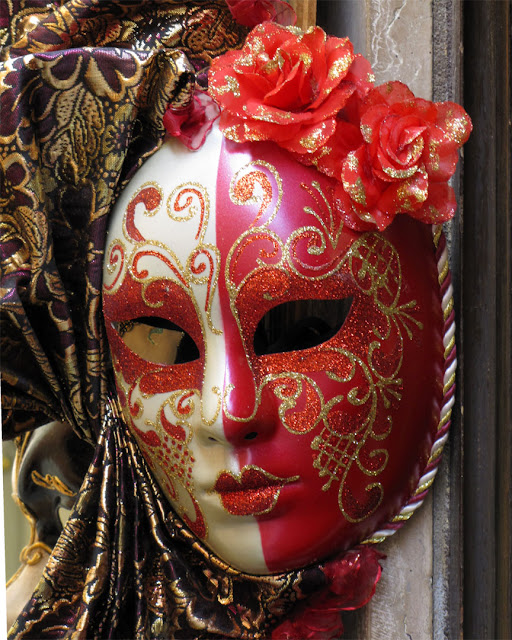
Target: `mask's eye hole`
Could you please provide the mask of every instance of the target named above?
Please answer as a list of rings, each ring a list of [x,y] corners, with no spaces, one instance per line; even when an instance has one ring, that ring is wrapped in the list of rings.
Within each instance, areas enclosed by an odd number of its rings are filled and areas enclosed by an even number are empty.
[[[157,317],[141,317],[136,319],[113,323],[113,326],[129,349],[145,360],[153,363],[170,365],[194,361],[200,357],[199,350],[190,335],[178,326],[168,320]]]
[[[254,337],[254,350],[256,355],[263,355],[308,349],[324,343],[333,337],[341,328],[349,312],[352,302],[352,297],[340,300],[303,300],[287,302],[277,306],[268,311],[259,322]]]

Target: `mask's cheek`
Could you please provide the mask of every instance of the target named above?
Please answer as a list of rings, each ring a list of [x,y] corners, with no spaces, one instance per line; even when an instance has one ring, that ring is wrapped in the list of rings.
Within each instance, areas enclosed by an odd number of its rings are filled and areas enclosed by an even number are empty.
[[[313,283],[276,269],[264,268],[248,277],[234,302],[257,385],[263,385],[277,418],[273,437],[239,450],[241,464],[256,464],[284,478],[300,474],[300,482],[285,486],[272,513],[258,517],[266,563],[271,571],[279,571],[305,564],[365,539],[397,513],[413,493],[430,454],[433,437],[438,426],[443,366],[442,321],[437,273],[430,229],[407,223],[394,226],[387,236],[366,233],[353,245],[336,277]],[[314,298],[338,298],[352,296],[352,306],[341,329],[331,340],[316,347],[258,356],[252,342],[260,317],[280,302]]]
[[[104,295],[104,312],[118,395],[126,423],[136,439],[147,462],[164,492],[188,526],[201,538],[206,537],[206,524],[195,497],[194,478],[195,459],[192,444],[195,423],[200,412],[200,393],[204,363],[204,348],[202,344],[202,334],[193,305],[181,288],[168,281],[155,281],[143,291],[142,285],[127,278],[116,293]],[[166,365],[146,360],[129,347],[130,342],[121,335],[119,327],[124,322],[140,317],[154,317],[158,314],[159,318],[168,319],[181,326],[186,326],[198,346],[199,357],[193,361],[180,364]],[[156,302],[162,302],[157,306],[150,306]]]
[[[195,425],[198,419],[200,400],[197,390],[180,388],[180,377],[183,383],[183,376],[173,375],[172,369],[187,367],[187,365],[177,365],[148,372],[132,382],[128,382],[123,373],[124,369],[133,370],[129,363],[135,359],[129,355],[122,359],[125,365],[120,367],[118,358],[113,357],[117,391],[124,417],[158,483],[177,512],[196,535],[204,539],[207,534],[206,523],[196,498],[195,478],[196,472],[196,458],[194,437]]]

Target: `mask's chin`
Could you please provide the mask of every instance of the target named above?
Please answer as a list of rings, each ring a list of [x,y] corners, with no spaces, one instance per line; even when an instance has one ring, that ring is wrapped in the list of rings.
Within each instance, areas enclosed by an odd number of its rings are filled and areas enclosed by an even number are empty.
[[[217,522],[213,519],[210,523],[208,538],[205,542],[209,549],[222,561],[241,572],[253,575],[267,575],[271,573],[265,562],[258,525],[256,521],[250,516],[237,517],[237,521],[232,523],[222,522]]]

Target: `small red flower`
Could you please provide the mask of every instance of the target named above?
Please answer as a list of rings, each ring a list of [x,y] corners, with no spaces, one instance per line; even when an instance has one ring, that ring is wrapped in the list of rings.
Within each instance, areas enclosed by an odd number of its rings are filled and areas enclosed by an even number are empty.
[[[343,627],[340,611],[306,610],[300,619],[287,620],[277,627],[272,634],[272,640],[336,640],[340,638],[343,632]]]
[[[323,570],[328,580],[331,593],[335,595],[338,605],[344,610],[354,610],[367,604],[373,596],[382,571],[379,561],[386,557],[372,546],[360,545],[346,552],[341,557],[326,564]]]
[[[196,150],[201,147],[213,125],[214,121],[219,117],[220,111],[218,105],[205,93],[199,91],[194,94],[193,99],[188,106],[182,109],[174,109],[170,106],[166,111],[163,118],[164,126],[169,134],[180,139],[190,150]]]
[[[265,21],[272,21],[287,26],[293,26],[296,22],[296,15],[294,9],[286,2],[282,0],[227,0],[228,7],[235,20],[240,24],[251,28]]]
[[[327,37],[324,31],[317,26],[306,31],[266,23],[251,30],[242,51],[231,51],[215,59],[209,72],[209,92],[222,108],[220,127],[226,137],[237,142],[271,140],[300,157],[301,161],[310,164],[310,157],[328,142],[336,130],[337,115],[353,94],[363,96],[371,86],[370,67],[366,61],[353,53],[353,48],[348,38]]]
[[[447,182],[455,171],[458,158],[458,150],[467,140],[472,128],[471,121],[461,106],[450,102],[434,103],[417,97],[401,82],[391,82],[370,90],[361,106],[359,126],[362,143],[353,148],[344,159],[337,177],[341,181],[336,188],[337,207],[342,210],[347,225],[359,231],[377,227],[381,230],[388,226],[397,214],[404,213],[430,224],[443,222],[453,217],[456,207],[454,192]]]
[[[342,554],[337,558],[327,563],[323,568],[326,581],[326,588],[305,603],[298,604],[291,617],[275,628],[272,634],[272,640],[333,640],[340,637],[343,632],[341,612],[365,606],[373,596],[382,571],[379,561],[386,557],[372,547],[361,545]]]

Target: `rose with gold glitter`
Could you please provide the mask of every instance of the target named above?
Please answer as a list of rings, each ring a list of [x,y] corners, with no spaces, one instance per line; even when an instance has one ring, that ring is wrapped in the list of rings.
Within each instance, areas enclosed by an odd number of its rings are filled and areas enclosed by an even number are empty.
[[[467,140],[472,128],[471,121],[462,107],[451,102],[435,103],[416,97],[402,82],[389,82],[370,91],[361,106],[359,125],[362,143],[347,154],[341,165],[341,180],[336,189],[337,205],[350,227],[360,231],[377,227],[381,230],[390,224],[396,214],[405,213],[428,224],[438,224],[453,217],[456,207],[454,191],[447,183],[455,171],[458,158],[458,150]]]
[[[270,140],[277,142],[281,147],[300,156],[314,153],[327,143],[336,130],[336,116],[355,92],[363,94],[371,87],[368,81],[371,70],[368,63],[353,53],[353,47],[348,38],[327,37],[322,29],[315,27],[304,32],[270,23],[266,23],[257,27],[249,34],[242,51],[230,51],[214,60],[209,72],[209,92],[222,108],[220,127],[227,138],[239,142]]]

